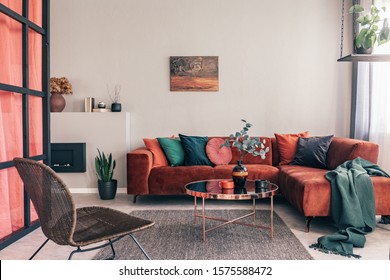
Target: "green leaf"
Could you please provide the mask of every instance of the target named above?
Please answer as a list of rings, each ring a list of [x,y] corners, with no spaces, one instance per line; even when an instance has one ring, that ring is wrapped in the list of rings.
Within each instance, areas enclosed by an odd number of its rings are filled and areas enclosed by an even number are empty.
[[[365,39],[366,34],[368,31],[368,29],[366,28],[362,28],[355,40],[356,45],[358,48],[362,47],[363,40]]]
[[[364,25],[364,23],[367,23],[365,17],[366,16],[361,15],[363,16],[359,16],[356,20],[356,22],[360,23],[360,24]]]
[[[351,8],[350,6],[349,13],[359,13],[364,11],[364,10],[363,6],[359,5],[360,4],[357,4],[353,5]]]
[[[387,25],[387,27],[384,26],[380,32],[379,35],[378,41],[378,45],[382,45],[390,41],[390,29]]]
[[[368,49],[374,46],[374,45],[376,41],[376,36],[375,32],[371,31],[369,31],[365,37],[362,43],[363,48]]]

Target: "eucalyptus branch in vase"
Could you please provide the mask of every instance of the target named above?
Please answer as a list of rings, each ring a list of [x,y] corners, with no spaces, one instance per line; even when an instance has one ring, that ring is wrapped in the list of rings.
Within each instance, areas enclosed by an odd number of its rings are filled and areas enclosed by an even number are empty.
[[[265,147],[266,142],[264,138],[262,141],[259,137],[250,137],[248,134],[249,129],[252,127],[252,124],[247,122],[247,121],[242,119],[241,121],[244,122],[244,127],[239,131],[234,134],[231,134],[228,139],[224,140],[226,142],[219,147],[233,147],[237,148],[240,153],[240,161],[242,162],[244,158],[247,154],[251,154],[254,156],[259,156],[263,159],[265,159],[266,155],[269,151],[269,147]]]

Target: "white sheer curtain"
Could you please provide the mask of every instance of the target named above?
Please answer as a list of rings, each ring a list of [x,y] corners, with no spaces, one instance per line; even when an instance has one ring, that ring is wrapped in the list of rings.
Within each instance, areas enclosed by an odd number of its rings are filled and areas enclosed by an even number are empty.
[[[379,165],[385,170],[390,173],[390,159],[388,155],[390,155],[390,62],[378,62],[370,64],[369,68],[369,73],[367,78],[369,81],[371,89],[370,96],[370,106],[369,115],[370,119],[369,132],[369,140],[375,142],[380,145],[379,160]],[[386,17],[390,19],[390,0],[378,0],[373,3],[379,7],[386,6]],[[390,43],[374,48],[374,53],[383,53],[390,54]]]

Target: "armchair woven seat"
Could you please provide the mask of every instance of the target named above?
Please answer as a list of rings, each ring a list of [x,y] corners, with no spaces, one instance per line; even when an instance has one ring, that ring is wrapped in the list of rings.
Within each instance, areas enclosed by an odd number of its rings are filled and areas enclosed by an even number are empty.
[[[33,160],[20,158],[14,158],[15,166],[24,184],[25,189],[31,200],[34,206],[38,216],[42,230],[47,239],[30,258],[31,259],[39,252],[46,243],[50,240],[60,245],[68,245],[78,248],[70,253],[68,259],[71,259],[74,253],[85,252],[101,248],[110,245],[113,253],[112,259],[116,256],[113,243],[128,235],[133,239],[147,259],[151,259],[133,235],[132,233],[154,226],[154,222],[139,218],[133,216],[111,208],[95,206],[76,208],[70,192],[65,184],[61,179],[51,168],[44,164]],[[103,241],[109,241],[103,244],[89,248],[83,249],[79,247],[98,243]]]

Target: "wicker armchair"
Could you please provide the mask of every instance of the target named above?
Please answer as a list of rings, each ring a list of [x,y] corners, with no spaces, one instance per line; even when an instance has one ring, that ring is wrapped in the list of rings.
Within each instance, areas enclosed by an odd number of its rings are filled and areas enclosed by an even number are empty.
[[[69,245],[77,248],[69,254],[68,261],[72,258],[73,254],[98,249],[110,245],[113,253],[112,259],[115,257],[115,251],[112,244],[128,234],[135,242],[147,259],[151,259],[133,235],[132,233],[151,227],[155,223],[150,221],[138,218],[116,210],[104,207],[88,207],[76,208],[70,192],[59,176],[49,167],[39,162],[27,159],[19,158],[14,158],[15,165],[23,181],[25,189],[31,199],[39,218],[42,230],[47,239],[30,258],[30,260],[39,252],[46,243],[50,240],[60,245]],[[81,249],[80,247],[89,245],[94,244],[92,248]],[[102,241],[109,241],[100,246],[95,244]]]

